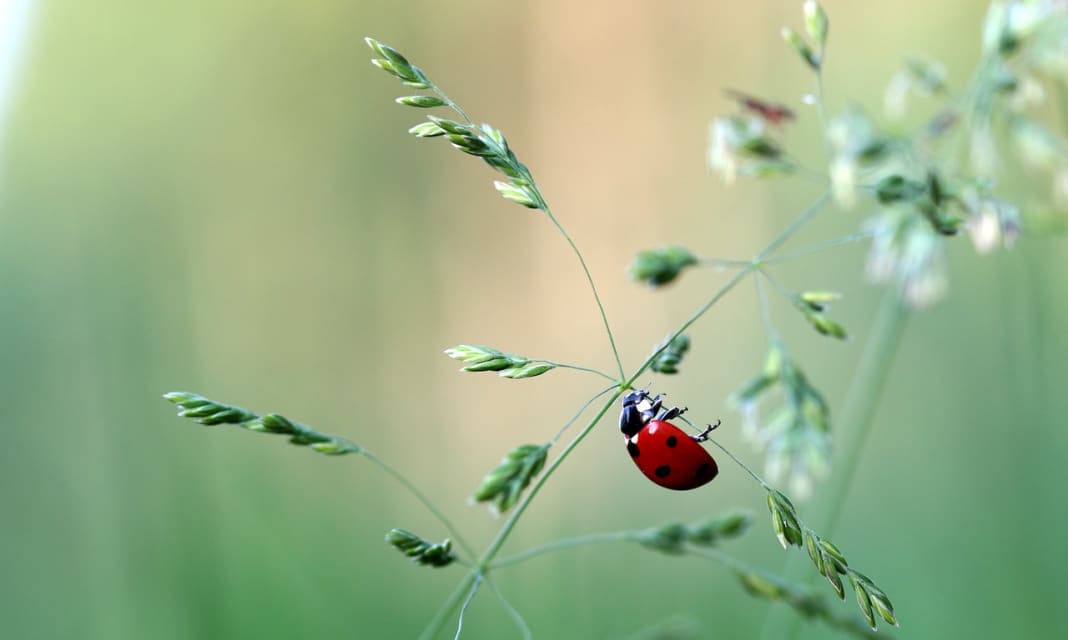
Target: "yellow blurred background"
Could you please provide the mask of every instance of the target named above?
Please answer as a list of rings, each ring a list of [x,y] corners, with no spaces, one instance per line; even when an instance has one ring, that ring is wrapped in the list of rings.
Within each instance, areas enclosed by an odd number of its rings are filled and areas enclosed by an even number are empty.
[[[487,167],[435,141],[405,134],[424,114],[391,102],[405,90],[370,64],[365,34],[399,48],[479,120],[502,129],[589,261],[627,365],[632,368],[726,278],[713,270],[694,271],[666,291],[653,292],[626,279],[624,269],[638,250],[681,241],[703,255],[744,259],[762,247],[818,193],[815,186],[791,179],[723,186],[704,166],[708,121],[733,108],[721,89],[730,86],[797,106],[800,118],[788,139],[803,157],[820,158],[819,123],[799,97],[812,89],[810,74],[778,36],[782,24],[801,25],[800,2],[686,3],[233,1],[225,3],[38,2],[32,4],[0,140],[0,277],[3,410],[0,635],[12,638],[414,638],[462,575],[412,565],[381,540],[395,526],[440,540],[442,527],[382,472],[358,457],[329,459],[269,437],[177,419],[162,392],[185,389],[262,412],[277,412],[363,444],[420,485],[480,549],[501,523],[466,497],[512,446],[548,440],[602,381],[562,370],[527,382],[463,373],[440,351],[464,342],[611,370],[613,365],[593,302],[573,255],[544,217],[500,200]],[[1068,351],[1064,239],[1027,237],[1012,251],[978,257],[964,239],[953,246],[949,299],[911,319],[833,541],[893,596],[905,638],[1055,637],[1068,584],[1064,364]],[[541,638],[628,638],[667,620],[696,629],[695,638],[757,638],[772,606],[745,595],[719,565],[616,544],[560,552],[496,574],[497,583]],[[759,515],[754,531],[725,550],[777,572],[787,557],[772,537],[759,489],[725,460],[718,481],[696,493],[668,494],[637,474],[607,419],[548,483],[506,546],[509,552],[565,536],[695,520],[740,505]],[[908,53],[945,61],[952,81],[963,83],[976,60],[984,2],[855,3],[827,0],[832,25],[826,89],[832,110],[856,102],[879,114],[883,87]],[[760,368],[767,343],[752,287],[743,285],[697,325],[682,376],[648,379],[702,421],[723,417],[720,440],[757,465],[724,398]],[[780,275],[790,287],[844,290],[835,314],[856,336],[845,344],[816,338],[788,305],[774,301],[773,317],[799,360],[838,411],[881,293],[862,278],[864,248],[854,245],[795,263]],[[519,637],[497,600],[487,591],[468,610],[464,639]],[[795,240],[798,246],[853,230],[863,212],[830,210]],[[837,637],[817,624],[803,638]]]

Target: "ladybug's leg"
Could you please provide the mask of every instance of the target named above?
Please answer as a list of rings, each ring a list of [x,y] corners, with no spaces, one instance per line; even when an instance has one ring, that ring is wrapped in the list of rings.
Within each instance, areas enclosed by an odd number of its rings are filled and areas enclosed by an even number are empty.
[[[714,425],[710,424],[699,434],[689,436],[693,439],[698,442],[702,442],[707,441],[709,436],[710,432],[717,428],[722,423],[719,419]]]
[[[619,426],[622,433],[627,437],[632,437],[642,429],[648,421],[642,414],[638,408],[633,406],[629,406],[624,408],[621,413]]]
[[[651,398],[648,408],[643,413],[647,414],[650,420],[661,410],[662,402],[662,394],[658,394]]]
[[[663,410],[655,419],[661,421],[667,421],[680,416],[688,410],[688,408],[673,407],[673,408]]]

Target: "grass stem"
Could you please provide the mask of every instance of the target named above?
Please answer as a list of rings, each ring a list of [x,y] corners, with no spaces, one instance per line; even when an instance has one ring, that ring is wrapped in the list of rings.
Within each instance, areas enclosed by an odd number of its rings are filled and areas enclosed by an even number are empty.
[[[832,535],[854,477],[858,462],[870,431],[873,416],[887,379],[892,359],[901,338],[909,313],[896,289],[888,288],[858,364],[838,423],[842,429],[841,444],[836,456],[842,466],[834,472],[819,514],[812,519],[816,524],[815,528],[827,536]],[[785,621],[785,611],[770,610],[760,637],[764,640],[795,638],[800,631],[801,618],[795,618],[792,624]],[[808,558],[794,553],[786,563],[784,575],[791,578],[799,575]],[[788,634],[782,628],[787,624],[791,624]]]

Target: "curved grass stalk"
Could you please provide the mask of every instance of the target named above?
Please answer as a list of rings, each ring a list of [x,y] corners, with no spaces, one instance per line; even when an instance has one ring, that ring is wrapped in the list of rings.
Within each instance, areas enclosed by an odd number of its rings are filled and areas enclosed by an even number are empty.
[[[566,549],[595,544],[614,542],[634,541],[636,537],[634,531],[618,531],[616,532],[605,532],[557,540],[537,546],[501,559],[492,564],[493,569],[514,565],[544,554]]]
[[[480,587],[484,577],[482,573],[477,573],[474,578],[474,582],[470,589],[468,594],[461,607],[457,622],[457,629],[453,640],[457,640],[461,637],[463,626],[463,618],[468,608],[472,602]]]
[[[550,444],[555,444],[562,436],[589,407],[600,397],[618,387],[618,383],[613,385],[602,390],[585,402],[575,414],[570,418],[550,441]]]
[[[620,379],[625,378],[625,373],[614,337],[604,307],[589,269],[582,254],[570,236],[552,212],[549,206],[544,200],[538,187],[532,180],[532,186],[541,204],[541,208],[546,214],[550,220],[567,242],[580,263],[582,269],[595,300],[604,326],[617,367]]]
[[[844,426],[843,445],[837,454],[843,462],[843,467],[834,476],[823,511],[814,518],[818,528],[831,536],[835,527],[849,489],[852,485],[859,458],[870,431],[873,415],[886,382],[891,360],[904,329],[909,313],[896,290],[892,288],[887,291],[857,368],[839,423]],[[765,640],[796,636],[800,629],[800,620],[794,620],[787,635],[782,628],[782,616],[772,611],[767,618],[760,637]],[[799,556],[793,556],[786,562],[784,572],[788,578],[799,574],[805,560]]]
[[[779,264],[793,259],[810,255],[827,249],[845,245],[870,238],[874,235],[872,231],[860,231],[837,238],[799,248],[793,251],[782,253],[764,260],[765,265]]]
[[[467,593],[474,581],[477,571],[473,570],[468,572],[454,590],[437,611],[418,638],[418,640],[432,640],[438,633],[448,617],[452,614],[453,610],[458,606],[463,598],[465,593]]]
[[[504,596],[494,581],[488,578],[484,579],[486,583],[498,598],[502,605],[517,627],[522,635],[523,640],[533,640],[533,634],[530,628],[520,613]]]
[[[571,237],[553,213],[532,176],[523,166],[523,172],[536,199],[537,208],[543,211],[568,244],[579,261],[598,308],[621,379],[625,373],[610,324],[600,296],[586,262],[581,252]],[[469,125],[475,125],[464,110],[433,82],[428,82],[429,89],[444,101],[448,107],[454,110]],[[503,149],[499,149],[504,157]],[[490,144],[497,144],[490,140]]]
[[[408,490],[446,529],[462,550],[474,561],[477,557],[473,549],[466,541],[449,519],[437,508],[429,498],[401,473],[369,451],[363,449],[359,453],[364,457],[378,466]]]
[[[551,365],[558,368],[569,369],[594,374],[613,382],[613,383],[618,384],[618,380],[615,378],[599,370],[582,366],[556,362],[554,361],[543,359],[532,359],[530,363],[542,363]]]

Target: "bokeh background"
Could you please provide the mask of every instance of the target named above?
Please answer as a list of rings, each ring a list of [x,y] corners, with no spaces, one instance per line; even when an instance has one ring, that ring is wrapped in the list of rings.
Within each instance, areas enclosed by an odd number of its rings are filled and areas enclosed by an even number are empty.
[[[442,527],[381,471],[360,458],[326,458],[266,436],[179,420],[160,394],[182,388],[264,412],[279,412],[366,446],[410,476],[481,548],[501,523],[466,498],[506,451],[521,443],[546,441],[602,383],[561,371],[524,383],[459,373],[440,350],[466,341],[611,370],[606,340],[576,260],[545,219],[499,199],[487,168],[437,142],[406,135],[421,113],[392,104],[400,85],[370,65],[364,34],[395,45],[472,113],[504,130],[589,260],[627,363],[632,367],[726,277],[713,271],[697,271],[667,291],[653,292],[627,280],[624,269],[637,250],[681,240],[704,255],[744,258],[760,248],[817,193],[812,185],[790,180],[724,186],[704,168],[707,122],[732,108],[720,89],[732,86],[798,105],[801,120],[788,137],[803,157],[821,154],[815,115],[799,103],[811,77],[778,36],[783,23],[801,27],[800,2],[702,3],[359,2],[255,0],[169,3],[40,1],[4,4],[9,22],[18,5],[31,7],[0,127],[0,392],[4,415],[0,451],[0,635],[10,638],[408,638],[416,636],[462,574],[413,566],[381,541],[395,525],[440,540]],[[1067,249],[1062,238],[1027,237],[1014,250],[978,257],[964,240],[953,246],[949,299],[911,318],[838,527],[827,535],[894,597],[905,638],[1055,637],[1068,584],[1065,395]],[[752,599],[716,564],[618,545],[568,550],[496,574],[497,583],[541,638],[649,638],[661,624],[697,638],[756,638],[777,607]],[[769,533],[758,488],[724,460],[720,480],[697,493],[661,491],[636,473],[607,420],[547,485],[506,547],[510,552],[564,536],[695,520],[737,506],[761,515],[755,530],[726,549],[756,565],[778,572],[787,558]],[[878,114],[885,83],[908,52],[940,58],[960,85],[976,60],[984,1],[857,3],[827,0],[832,23],[826,87],[832,110],[853,101]],[[698,325],[683,376],[649,379],[701,419],[724,418],[721,441],[756,462],[723,398],[760,367],[766,344],[751,285],[736,290]],[[835,313],[855,334],[846,344],[817,339],[788,306],[775,301],[775,320],[809,375],[839,409],[881,293],[862,278],[863,247],[852,246],[796,263],[779,274],[789,286],[845,290]],[[500,605],[488,591],[467,612],[465,639],[518,637]],[[798,245],[847,232],[863,212],[830,211],[796,240]],[[800,637],[838,637],[815,625]]]

